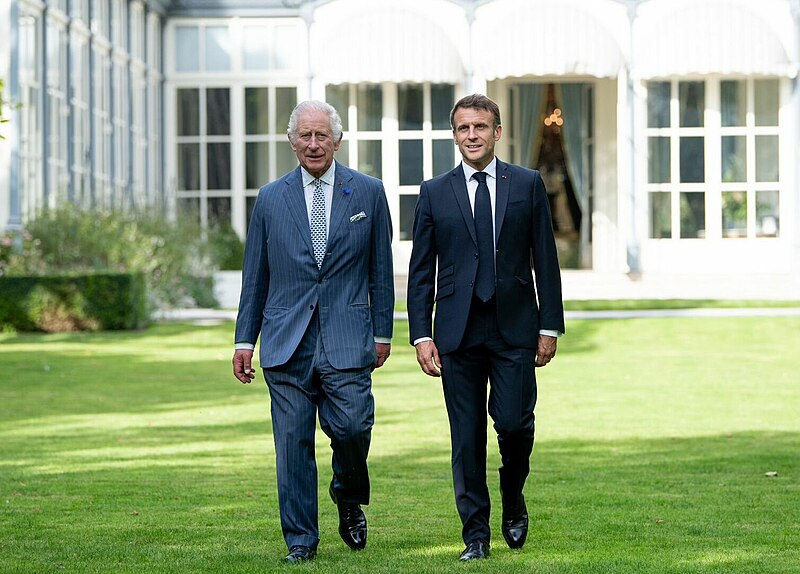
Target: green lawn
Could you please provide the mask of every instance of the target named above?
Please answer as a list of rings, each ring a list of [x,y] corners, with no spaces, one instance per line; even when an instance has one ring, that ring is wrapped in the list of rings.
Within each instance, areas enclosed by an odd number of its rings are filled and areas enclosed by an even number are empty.
[[[462,548],[449,471],[449,437],[440,384],[420,373],[406,340],[406,325],[399,322],[391,362],[375,374],[376,422],[370,459],[373,488],[368,549],[352,554],[337,537],[335,508],[324,495],[330,475],[330,449],[319,432],[321,546],[316,563],[294,567],[281,564],[285,549],[280,533],[267,393],[261,376],[254,385],[243,386],[230,375],[232,323],[210,326],[165,323],[139,333],[0,335],[0,572],[149,573],[309,571],[320,573],[448,572],[593,573],[615,572],[696,573],[788,573],[800,569],[800,318],[649,319],[570,322],[555,362],[540,372],[534,471],[525,489],[533,526],[524,551],[509,551],[499,535],[499,512],[493,513],[494,538],[491,560],[461,566],[456,559]],[[496,445],[490,439],[490,484],[497,501]]]

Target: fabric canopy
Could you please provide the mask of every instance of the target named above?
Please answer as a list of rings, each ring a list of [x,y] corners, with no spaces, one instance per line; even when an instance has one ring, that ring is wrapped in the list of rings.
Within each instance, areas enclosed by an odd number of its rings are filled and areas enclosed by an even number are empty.
[[[386,0],[379,2],[364,0],[339,0],[322,6],[315,11],[310,33],[312,73],[323,80],[340,83],[379,82],[415,82],[458,83],[464,80],[465,70],[463,55],[457,44],[459,37],[466,43],[468,32],[466,19],[458,7],[450,3],[433,0],[426,4],[424,12],[416,11],[406,4]]]
[[[775,28],[762,18],[758,12],[739,2],[727,1],[683,2],[672,0],[642,4],[634,25],[633,74],[640,78],[715,74],[773,75],[794,77],[797,71],[796,64],[792,62]]]

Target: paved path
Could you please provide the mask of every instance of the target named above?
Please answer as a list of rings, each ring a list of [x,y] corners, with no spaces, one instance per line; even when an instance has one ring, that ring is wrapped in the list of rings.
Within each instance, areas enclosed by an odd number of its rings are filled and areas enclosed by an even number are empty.
[[[649,317],[761,317],[784,316],[800,316],[800,307],[788,308],[701,308],[679,309],[583,311],[565,311],[566,320],[617,319],[625,319]],[[204,322],[235,321],[237,312],[232,310],[206,309],[176,309],[156,313],[155,319],[159,321],[181,321]],[[398,311],[395,315],[395,320],[407,320],[407,313]]]

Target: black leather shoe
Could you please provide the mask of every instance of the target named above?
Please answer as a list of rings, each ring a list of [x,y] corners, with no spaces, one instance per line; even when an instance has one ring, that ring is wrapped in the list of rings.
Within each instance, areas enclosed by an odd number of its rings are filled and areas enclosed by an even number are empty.
[[[367,542],[367,523],[365,515],[359,504],[343,502],[338,501],[332,483],[328,491],[332,500],[337,506],[339,518],[339,526],[338,530],[341,537],[347,546],[353,550],[363,550]]]
[[[288,563],[297,563],[315,560],[314,559],[316,555],[316,550],[306,546],[297,545],[291,547],[289,554],[285,557],[284,561]]]
[[[489,557],[490,551],[490,545],[488,541],[479,539],[469,543],[461,554],[459,560],[462,561],[468,561],[476,559],[484,559]]]
[[[527,509],[523,498],[521,507],[518,506],[516,511],[507,512],[504,507],[502,519],[502,534],[509,548],[514,549],[522,548],[526,540],[528,531],[528,522],[529,524]]]

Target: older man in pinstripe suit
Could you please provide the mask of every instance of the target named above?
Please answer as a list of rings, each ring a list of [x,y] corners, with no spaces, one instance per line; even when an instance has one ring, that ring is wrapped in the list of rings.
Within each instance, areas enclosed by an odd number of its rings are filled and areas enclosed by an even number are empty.
[[[394,300],[390,216],[382,182],[337,163],[333,159],[342,137],[342,124],[336,109],[324,102],[308,101],[300,103],[291,114],[287,138],[301,165],[293,171],[260,189],[253,212],[245,249],[241,296],[235,334],[234,375],[245,384],[256,376],[251,364],[255,344],[260,334],[260,362],[270,393],[282,531],[289,551],[286,562],[301,562],[314,559],[319,541],[317,479],[314,446],[317,413],[321,427],[331,441],[333,474],[329,492],[338,509],[340,536],[351,549],[362,550],[367,542],[367,522],[361,506],[369,503],[370,488],[367,463],[374,409],[371,387],[371,370],[382,366],[390,354]]]

